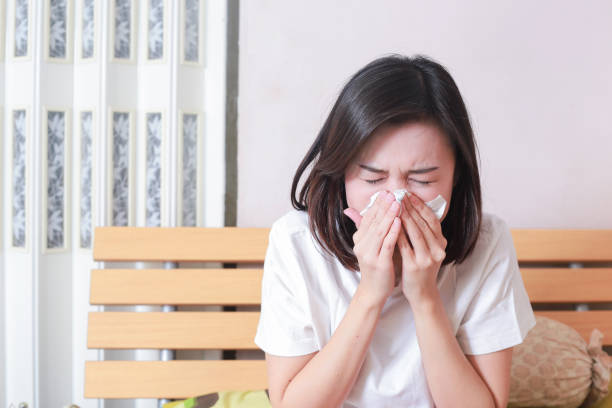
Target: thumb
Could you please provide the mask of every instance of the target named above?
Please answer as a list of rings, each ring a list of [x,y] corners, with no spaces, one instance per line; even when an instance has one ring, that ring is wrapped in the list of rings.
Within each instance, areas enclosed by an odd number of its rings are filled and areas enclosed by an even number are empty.
[[[355,224],[358,229],[360,224],[363,217],[360,215],[358,211],[354,209],[349,207],[343,211],[345,215],[349,217]]]

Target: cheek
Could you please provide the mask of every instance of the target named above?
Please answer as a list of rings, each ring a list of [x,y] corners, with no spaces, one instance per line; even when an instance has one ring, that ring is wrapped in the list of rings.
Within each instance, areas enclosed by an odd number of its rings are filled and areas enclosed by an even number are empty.
[[[452,193],[452,176],[443,176],[435,183],[427,185],[423,185],[416,182],[410,183],[410,187],[408,190],[418,196],[423,201],[427,202],[433,200],[440,194],[449,203]]]
[[[446,193],[445,189],[441,188],[439,184],[436,183],[428,185],[424,185],[417,182],[411,182],[407,188],[408,191],[416,196],[423,201],[426,202],[430,201],[434,199],[440,194],[446,199]]]
[[[371,189],[367,186],[357,181],[345,180],[345,188],[347,203],[349,207],[361,211],[369,202],[370,197],[372,193]]]
[[[441,195],[447,203],[444,215],[448,212],[448,208],[450,207],[450,201],[452,193],[452,188],[444,186],[430,186],[432,187],[425,186],[420,187],[416,187],[409,190],[415,195],[419,197],[422,201],[427,202],[434,200],[438,195]]]

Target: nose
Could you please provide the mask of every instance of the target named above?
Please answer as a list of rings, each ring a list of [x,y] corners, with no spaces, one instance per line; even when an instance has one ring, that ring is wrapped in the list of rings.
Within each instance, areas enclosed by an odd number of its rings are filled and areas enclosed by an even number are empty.
[[[407,192],[411,192],[406,181],[400,180],[392,180],[387,183],[386,189],[392,193],[398,190],[403,189],[409,191]]]
[[[401,178],[399,179],[393,178],[395,179],[390,179],[385,187],[389,192],[393,193],[398,190],[405,190],[410,194],[408,195],[414,194],[410,185],[409,184],[408,180],[402,180]],[[401,199],[405,199],[405,195],[404,197]]]

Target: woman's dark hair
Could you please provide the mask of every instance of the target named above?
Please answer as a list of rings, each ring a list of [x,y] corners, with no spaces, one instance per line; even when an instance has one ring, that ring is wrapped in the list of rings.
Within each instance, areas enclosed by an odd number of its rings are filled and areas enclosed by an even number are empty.
[[[353,251],[356,226],[342,211],[348,207],[344,185],[345,170],[376,129],[385,124],[402,124],[412,122],[424,122],[436,124],[447,138],[455,157],[454,179],[451,203],[446,217],[442,222],[442,232],[447,241],[446,255],[443,265],[453,262],[460,263],[472,252],[477,240],[481,222],[481,188],[474,136],[466,108],[455,82],[443,66],[427,57],[419,55],[412,58],[394,54],[373,61],[357,72],[345,85],[317,137],[297,169],[291,187],[291,200],[294,208],[308,212],[310,231],[324,250],[337,257],[344,266],[353,270],[359,270],[357,259]],[[312,164],[312,168],[297,197],[298,184],[307,167]]]

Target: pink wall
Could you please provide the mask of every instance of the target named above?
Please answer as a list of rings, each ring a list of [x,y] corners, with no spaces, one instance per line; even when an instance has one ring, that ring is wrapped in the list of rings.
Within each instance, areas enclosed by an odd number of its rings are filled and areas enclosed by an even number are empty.
[[[290,184],[296,167],[315,137],[340,89],[349,76],[370,60],[390,52],[429,55],[447,67],[457,82],[471,114],[481,155],[484,210],[498,214],[513,228],[612,228],[612,7],[612,3],[604,1],[579,2],[564,0],[490,2],[485,0],[432,2],[385,1],[381,2],[324,1],[293,2],[270,0],[241,2],[240,27],[238,154],[238,226],[267,226],[290,209]]]

